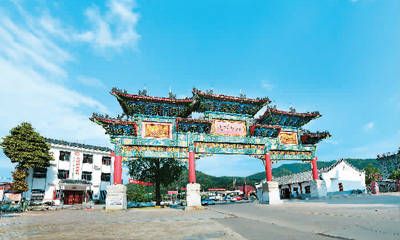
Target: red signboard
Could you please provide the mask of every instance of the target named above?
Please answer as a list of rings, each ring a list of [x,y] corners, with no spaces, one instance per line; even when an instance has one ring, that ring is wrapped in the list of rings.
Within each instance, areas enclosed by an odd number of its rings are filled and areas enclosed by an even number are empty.
[[[152,183],[147,182],[143,181],[141,181],[133,179],[129,179],[129,183],[140,185],[147,186],[154,186],[154,184]]]
[[[75,170],[75,174],[79,176],[80,174],[80,154],[79,152],[75,152],[75,159],[76,165],[74,166],[76,166]]]
[[[168,191],[168,195],[178,194],[178,191]]]

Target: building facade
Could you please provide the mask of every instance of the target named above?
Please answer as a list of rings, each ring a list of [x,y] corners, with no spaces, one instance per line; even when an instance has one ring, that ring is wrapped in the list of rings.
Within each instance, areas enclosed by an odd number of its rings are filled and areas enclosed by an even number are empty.
[[[366,192],[365,177],[365,173],[362,171],[354,167],[343,159],[341,159],[332,165],[318,170],[319,177],[324,183],[326,187],[327,195],[330,196],[344,194],[349,194],[355,191],[359,190],[364,193]],[[300,173],[284,176],[273,179],[279,183],[280,194],[282,199],[299,198],[303,199],[311,196],[312,189],[309,182],[313,179],[312,171],[306,171]],[[259,194],[260,189],[260,185],[257,186],[257,194]]]
[[[46,138],[46,140],[50,145],[50,151],[53,156],[53,161],[50,162],[50,166],[44,169],[29,169],[29,174],[27,178],[27,182],[29,186],[29,190],[23,194],[27,200],[38,203],[49,202],[54,202],[55,205],[63,204],[67,205],[78,204],[89,201],[104,200],[107,194],[106,187],[112,183],[114,157],[110,148],[84,144],[74,143]]]
[[[397,153],[391,153],[379,155],[377,156],[377,160],[379,163],[382,176],[383,179],[387,179],[394,170],[400,169],[400,147]]]

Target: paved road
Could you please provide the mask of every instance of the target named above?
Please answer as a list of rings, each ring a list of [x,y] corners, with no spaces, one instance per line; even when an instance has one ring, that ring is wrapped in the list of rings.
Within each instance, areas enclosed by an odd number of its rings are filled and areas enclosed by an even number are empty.
[[[180,240],[204,240],[208,239],[231,240],[243,240],[244,238],[227,227],[215,221],[215,219],[228,217],[224,214],[221,214],[214,211],[205,210],[197,211],[186,211],[166,208],[168,209],[130,209],[126,211],[108,212],[101,210],[66,210],[35,212],[31,212],[20,214],[14,214],[8,217],[4,217],[0,219],[0,240],[5,239],[36,239],[40,240],[67,239],[105,239],[109,240],[114,239],[141,239],[145,240],[152,239],[158,240],[162,239],[169,240],[173,239]]]
[[[391,194],[393,195],[373,196],[369,195],[323,201],[293,201],[274,206],[255,203],[232,205],[221,205],[211,206],[210,209],[225,214],[230,214],[233,218],[227,218],[215,219],[220,223],[230,228],[244,237],[251,240],[282,239],[372,239],[395,239],[400,240],[400,194]]]

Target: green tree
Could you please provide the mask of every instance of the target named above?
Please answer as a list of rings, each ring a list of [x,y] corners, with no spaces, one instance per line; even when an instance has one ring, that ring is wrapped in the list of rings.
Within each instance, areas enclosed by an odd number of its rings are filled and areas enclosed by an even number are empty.
[[[11,160],[11,162],[16,164],[15,169],[12,173],[13,177],[12,189],[19,191],[27,191],[28,187],[26,180],[29,168],[44,168],[49,166],[52,159],[53,159],[49,151],[50,147],[42,136],[36,132],[30,123],[24,122],[22,124],[15,127],[10,130],[10,135],[4,137],[0,144],[3,149],[4,154]]]
[[[141,185],[129,184],[127,186],[127,200],[130,202],[146,202],[151,200],[151,198],[147,191],[145,187]]]
[[[389,179],[398,180],[400,180],[400,169],[398,169],[394,171],[390,174]]]
[[[371,163],[369,163],[363,170],[365,171],[365,175],[366,177],[365,181],[367,185],[368,185],[373,181],[379,180],[381,177],[380,169],[376,167]]]
[[[175,159],[168,159],[164,158],[160,159],[152,158],[139,158],[141,159],[132,160],[127,163],[129,174],[132,178],[143,181],[154,183],[155,187],[155,195],[156,205],[160,206],[161,198],[161,193],[160,188],[162,184],[165,188],[178,179],[184,167],[183,162],[179,161]]]

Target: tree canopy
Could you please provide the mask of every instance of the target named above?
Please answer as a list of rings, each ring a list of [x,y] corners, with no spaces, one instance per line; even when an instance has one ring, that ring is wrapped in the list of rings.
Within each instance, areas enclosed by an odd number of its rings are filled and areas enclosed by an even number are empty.
[[[165,187],[169,186],[173,182],[178,179],[182,172],[184,165],[181,161],[174,159],[167,159],[163,158],[159,159],[151,158],[140,158],[142,159],[132,160],[127,163],[129,174],[133,179],[150,182],[155,184],[156,205],[160,205],[161,199],[161,195],[160,188],[162,184]]]
[[[28,187],[26,180],[29,168],[45,168],[49,166],[52,159],[53,159],[49,151],[51,147],[46,142],[45,138],[35,131],[31,124],[24,121],[22,124],[15,127],[10,130],[10,135],[4,137],[0,144],[3,149],[4,154],[10,159],[12,163],[16,163],[15,170],[13,173],[13,178],[12,189],[19,191],[27,191]]]
[[[374,181],[379,180],[381,177],[380,169],[376,167],[371,163],[369,165],[363,169],[365,172],[365,181],[368,186],[372,181]]]
[[[390,174],[389,179],[398,180],[400,180],[400,169],[398,169],[394,171]]]

